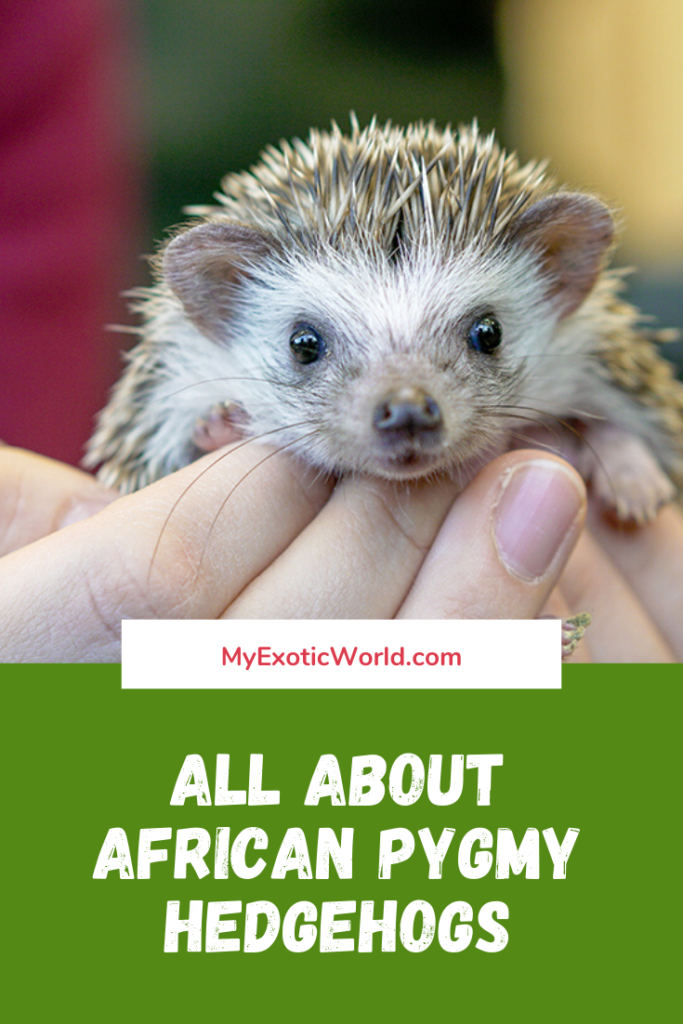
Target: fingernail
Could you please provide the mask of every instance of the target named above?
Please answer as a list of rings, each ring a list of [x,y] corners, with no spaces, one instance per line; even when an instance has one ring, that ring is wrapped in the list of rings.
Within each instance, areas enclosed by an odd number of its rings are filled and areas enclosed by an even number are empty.
[[[58,521],[57,529],[61,529],[80,521],[90,518],[120,496],[114,492],[109,492],[95,498],[77,498],[71,499]]]
[[[579,531],[582,511],[585,505],[585,496],[571,470],[560,463],[545,458],[516,465],[505,481],[495,512],[495,536],[500,556],[508,571],[525,580],[532,581],[543,577],[560,553],[568,552]]]

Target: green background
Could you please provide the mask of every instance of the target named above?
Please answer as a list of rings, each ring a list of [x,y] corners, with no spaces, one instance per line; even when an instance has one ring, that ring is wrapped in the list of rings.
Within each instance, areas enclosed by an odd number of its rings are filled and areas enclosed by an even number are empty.
[[[483,1018],[532,1021],[668,1019],[676,1007],[680,958],[679,904],[681,666],[581,666],[565,669],[562,691],[234,692],[202,691],[122,691],[117,667],[0,667],[3,702],[5,781],[3,872],[4,1004],[10,1020],[66,1019],[79,1021],[219,1019],[349,1021]],[[491,899],[509,904],[509,944],[500,954],[482,953],[472,945],[460,954],[445,953],[435,940],[424,953],[380,953],[377,935],[373,953],[289,954],[280,941],[260,955],[191,953],[163,953],[165,902],[176,898],[185,917],[188,900],[272,900],[283,913],[295,901],[374,900],[377,918],[384,899],[398,899],[400,912],[411,899],[426,899],[438,913],[452,900],[467,900],[476,910]],[[396,806],[388,797],[375,808],[303,807],[308,782],[321,753],[336,753],[346,785],[352,755],[379,753],[389,762],[405,751],[416,753],[427,763],[430,754],[504,753],[505,765],[494,769],[491,807],[476,806],[476,771],[466,771],[463,795],[451,808],[432,807],[424,795],[410,808]],[[510,827],[519,843],[527,827],[554,828],[561,842],[568,827],[581,828],[564,881],[552,880],[552,864],[541,840],[541,878],[465,880],[457,872],[457,843],[467,829]],[[199,825],[213,834],[217,825],[260,826],[270,837],[266,871],[255,880],[173,879],[174,829]],[[187,753],[202,753],[212,783],[217,752],[231,754],[230,788],[247,788],[249,753],[264,753],[264,787],[282,790],[278,807],[170,807],[172,788]],[[302,880],[270,880],[270,869],[286,827],[303,827],[314,865],[318,827],[355,827],[353,880]],[[169,861],[152,865],[150,880],[91,879],[100,846],[110,826],[126,828],[135,863],[139,828],[173,827]],[[391,880],[376,879],[379,831],[400,826],[414,830],[429,826],[436,840],[444,826],[457,829],[441,880],[429,880],[419,839],[412,859],[394,868]]]

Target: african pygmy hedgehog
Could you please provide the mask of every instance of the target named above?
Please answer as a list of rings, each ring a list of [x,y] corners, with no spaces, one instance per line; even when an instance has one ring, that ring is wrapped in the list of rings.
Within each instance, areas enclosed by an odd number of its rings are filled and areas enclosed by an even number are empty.
[[[672,334],[641,329],[638,312],[620,298],[623,273],[605,269],[615,236],[612,214],[597,197],[561,189],[546,176],[544,162],[524,165],[473,126],[440,130],[434,123],[359,127],[353,118],[351,133],[311,131],[309,139],[267,148],[251,171],[226,176],[215,206],[190,209],[196,220],[175,232],[154,261],[156,284],[138,294],[141,339],[99,422],[86,458],[105,484],[127,491],[144,485],[241,435],[279,445],[326,471],[409,479],[437,471],[459,472],[465,480],[480,463],[508,446],[523,426],[564,425],[577,440],[576,462],[600,500],[624,519],[647,520],[683,486],[683,388],[655,347]]]

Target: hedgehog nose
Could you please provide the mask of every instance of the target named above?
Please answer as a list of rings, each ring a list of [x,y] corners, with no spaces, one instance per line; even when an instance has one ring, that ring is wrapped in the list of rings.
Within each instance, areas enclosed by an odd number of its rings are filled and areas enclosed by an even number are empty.
[[[402,387],[394,392],[388,393],[376,407],[373,416],[373,425],[383,438],[399,440],[434,434],[441,429],[443,422],[441,411],[436,401],[427,393],[418,387]]]

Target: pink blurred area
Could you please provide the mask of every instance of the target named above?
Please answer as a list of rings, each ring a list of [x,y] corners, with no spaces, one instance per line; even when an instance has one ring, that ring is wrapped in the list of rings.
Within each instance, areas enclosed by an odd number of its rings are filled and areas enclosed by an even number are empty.
[[[133,34],[129,6],[124,0],[0,0],[0,439],[73,463],[79,462],[96,413],[118,371],[121,339],[103,330],[105,324],[126,316],[119,292],[139,279],[140,162],[132,84],[135,80]]]

